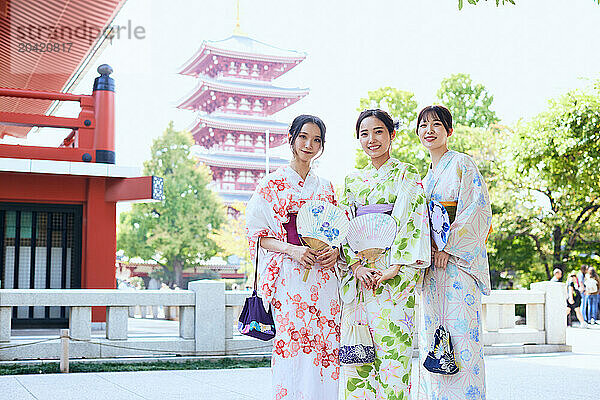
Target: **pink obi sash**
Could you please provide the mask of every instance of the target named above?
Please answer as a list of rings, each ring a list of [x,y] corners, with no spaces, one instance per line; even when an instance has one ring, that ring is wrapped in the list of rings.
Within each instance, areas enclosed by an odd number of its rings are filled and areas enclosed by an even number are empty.
[[[301,243],[297,231],[296,218],[297,220],[297,213],[288,213],[289,218],[289,222],[282,224],[287,233],[287,242],[291,244],[297,245],[301,245]]]

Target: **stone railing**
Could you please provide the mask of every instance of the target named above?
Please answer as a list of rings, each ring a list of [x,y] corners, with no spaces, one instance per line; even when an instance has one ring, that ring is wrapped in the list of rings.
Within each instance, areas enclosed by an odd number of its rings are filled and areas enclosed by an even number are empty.
[[[226,291],[224,282],[206,281],[190,282],[188,290],[168,291],[148,290],[131,292],[118,290],[80,289],[61,290],[53,289],[0,289],[0,360],[27,359],[58,359],[62,351],[57,336],[45,338],[38,336],[11,336],[12,307],[23,306],[69,306],[70,358],[93,358],[135,356],[184,355],[229,355],[270,353],[271,344],[237,334],[236,326],[239,313],[249,292],[243,291]],[[483,297],[483,339],[487,353],[561,351],[570,350],[566,345],[565,294],[564,284],[549,282],[532,284],[532,290],[512,291],[492,291],[492,295]],[[140,335],[134,336],[128,334],[129,307],[138,306],[179,307],[179,336]],[[92,334],[91,307],[107,307],[106,333],[102,338]],[[526,326],[515,326],[515,304],[526,304]]]

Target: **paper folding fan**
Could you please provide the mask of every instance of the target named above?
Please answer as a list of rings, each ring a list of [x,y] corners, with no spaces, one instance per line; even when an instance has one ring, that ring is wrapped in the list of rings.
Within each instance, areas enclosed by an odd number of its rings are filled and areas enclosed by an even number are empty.
[[[353,251],[360,257],[360,259],[368,264],[374,264],[379,257],[391,248],[397,233],[397,225],[395,219],[389,215],[381,213],[368,213],[355,218],[350,221],[347,239],[348,244]]]
[[[449,215],[444,205],[432,199],[429,204],[430,227],[432,238],[438,250],[442,251],[445,247],[448,240],[448,234],[450,227],[450,222]]]
[[[348,230],[349,222],[344,211],[330,203],[316,200],[312,200],[307,202],[299,209],[297,219],[297,229],[300,240],[313,249],[317,250],[321,250],[329,246],[333,248],[339,247],[342,242],[346,237]],[[307,280],[310,269],[306,269],[302,280]]]

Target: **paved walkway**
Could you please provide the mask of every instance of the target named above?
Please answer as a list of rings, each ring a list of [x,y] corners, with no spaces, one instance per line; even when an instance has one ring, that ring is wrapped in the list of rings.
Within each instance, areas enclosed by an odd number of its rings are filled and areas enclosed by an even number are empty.
[[[262,400],[270,399],[270,374],[268,368],[224,370],[88,373],[36,375],[0,376],[0,399],[21,400],[40,399],[57,400],[78,399],[109,400],[126,399],[159,399]],[[557,399],[583,400],[600,398],[599,391],[595,384],[573,384],[580,379],[590,382],[600,382],[600,330],[589,330],[568,328],[568,343],[573,346],[573,353],[566,353],[508,356],[486,356],[487,400]],[[417,380],[416,369],[417,361],[413,360],[413,383]]]

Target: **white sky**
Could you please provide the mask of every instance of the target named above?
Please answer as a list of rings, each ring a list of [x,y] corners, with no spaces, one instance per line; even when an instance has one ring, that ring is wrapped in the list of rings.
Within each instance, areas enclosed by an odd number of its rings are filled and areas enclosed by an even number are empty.
[[[273,116],[288,124],[296,114],[311,113],[321,116],[327,125],[326,150],[320,161],[319,173],[338,185],[354,163],[356,143],[353,134],[359,100],[369,91],[386,85],[414,92],[421,107],[433,102],[441,79],[453,73],[469,73],[475,82],[483,83],[495,97],[494,108],[504,123],[513,123],[522,118],[530,118],[544,109],[548,99],[576,87],[585,86],[600,73],[600,6],[593,0],[516,0],[517,5],[496,8],[493,0],[475,7],[466,4],[462,11],[457,11],[457,0],[370,1],[358,0],[241,0],[241,28],[251,37],[282,48],[304,51],[309,55],[305,61],[274,82],[280,86],[308,87],[312,90],[307,97]],[[97,65],[107,62],[115,69],[117,117],[117,165],[140,166],[149,157],[152,140],[162,133],[169,121],[173,120],[177,129],[188,129],[195,117],[194,112],[176,109],[176,104],[188,94],[197,83],[194,78],[177,74],[180,66],[192,56],[203,40],[221,40],[231,35],[235,21],[235,0],[208,1],[204,0],[128,0],[115,21],[117,25],[143,26],[147,36],[142,40],[119,39],[107,47],[87,75],[73,92],[90,94]],[[66,133],[55,134],[49,130],[41,130],[29,136],[28,143],[57,145]],[[64,106],[59,115],[74,115]],[[15,138],[4,142],[17,143]]]

